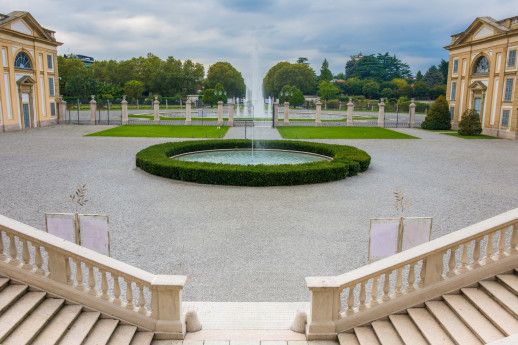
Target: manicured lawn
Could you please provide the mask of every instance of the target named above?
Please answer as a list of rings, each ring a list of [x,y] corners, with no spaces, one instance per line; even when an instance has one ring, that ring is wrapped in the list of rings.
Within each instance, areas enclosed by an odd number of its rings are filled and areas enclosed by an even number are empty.
[[[443,133],[443,134],[457,137],[465,139],[500,139],[502,138],[491,136],[485,135],[467,136],[462,136],[457,133]]]
[[[125,125],[87,135],[89,136],[100,136],[123,137],[163,137],[186,138],[222,138],[228,130],[228,127],[222,127],[218,130],[217,126],[187,126],[145,125]]]
[[[278,127],[277,129],[283,138],[288,139],[419,139],[419,138],[405,134],[382,128],[374,127]]]
[[[434,130],[426,129],[419,127],[417,128],[419,129],[432,132],[457,132],[457,131],[452,129],[446,130]]]

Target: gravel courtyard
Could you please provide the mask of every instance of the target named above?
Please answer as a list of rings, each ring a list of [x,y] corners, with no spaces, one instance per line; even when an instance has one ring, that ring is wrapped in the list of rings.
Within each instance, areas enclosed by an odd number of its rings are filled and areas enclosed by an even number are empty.
[[[87,183],[89,203],[80,212],[109,214],[112,257],[156,274],[187,274],[192,278],[182,294],[185,301],[266,301],[286,302],[309,301],[310,296],[304,281],[304,276],[340,274],[366,264],[370,218],[398,216],[392,205],[395,187],[402,188],[413,204],[406,216],[430,216],[434,218],[432,237],[436,238],[518,206],[518,142],[507,140],[467,140],[414,129],[398,130],[422,138],[418,140],[317,140],[323,142],[353,145],[368,152],[373,158],[368,172],[341,181],[306,186],[256,188],[201,185],[170,180],[148,174],[135,167],[135,154],[147,146],[176,139],[88,137],[83,135],[109,128],[105,126],[60,126],[5,133],[0,133],[0,214],[10,217],[44,230],[44,212],[73,212],[66,198],[80,184]]]

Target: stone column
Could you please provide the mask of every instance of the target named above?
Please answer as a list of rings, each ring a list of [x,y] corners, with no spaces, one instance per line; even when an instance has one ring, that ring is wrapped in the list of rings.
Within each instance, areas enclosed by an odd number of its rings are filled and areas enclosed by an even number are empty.
[[[186,116],[185,125],[190,125],[192,124],[191,115],[191,100],[189,99],[185,102],[186,110]]]
[[[123,125],[127,125],[128,123],[128,103],[126,100],[126,95],[123,95],[123,99],[121,102],[121,106],[122,120],[121,124]]]
[[[230,102],[229,104],[228,102],[228,126],[232,127],[233,125],[233,120],[234,106],[234,102]]]
[[[415,126],[415,112],[416,106],[414,102],[416,100],[413,98],[411,99],[411,103],[409,106],[409,128],[414,128]]]
[[[153,317],[156,321],[155,332],[166,333],[170,336],[175,335],[174,339],[181,339],[185,336],[186,330],[185,321],[181,311],[182,298],[181,293],[183,288],[188,281],[188,277],[184,276],[175,276],[155,275],[151,285],[151,295],[152,293],[151,305],[153,313]]]
[[[277,127],[279,126],[278,115],[279,117],[278,110],[279,112],[278,107],[279,103],[278,102],[274,102],[273,105],[273,114],[275,127]]]
[[[284,124],[287,125],[289,124],[289,102],[284,102]]]
[[[159,105],[160,103],[157,98],[159,97],[157,96],[155,96],[155,99],[153,103],[154,105],[154,118],[153,122],[156,124],[158,124],[160,123],[159,112]]]
[[[349,98],[349,102],[347,105],[347,126],[353,126],[353,117],[354,103],[352,102],[352,98]]]
[[[316,126],[320,126],[322,125],[321,120],[321,102],[319,101],[317,101],[316,106],[316,117],[315,122]]]
[[[94,99],[95,95],[91,95],[91,101],[89,102],[90,106],[90,123],[91,125],[95,125],[96,123],[96,102]]]
[[[340,306],[340,288],[333,277],[306,277],[306,282],[311,294],[310,313],[307,324],[307,331],[306,335],[308,340],[323,339],[325,337],[336,336],[336,327],[335,322],[339,320]],[[314,278],[319,278],[321,281],[315,281]]]
[[[222,126],[223,124],[223,101],[218,101],[218,115],[217,126]]]
[[[384,128],[385,124],[384,120],[385,108],[385,103],[382,101],[385,99],[381,98],[379,105],[378,123],[378,127]]]
[[[65,101],[61,98],[58,102],[58,123],[62,123],[66,122],[66,101]]]

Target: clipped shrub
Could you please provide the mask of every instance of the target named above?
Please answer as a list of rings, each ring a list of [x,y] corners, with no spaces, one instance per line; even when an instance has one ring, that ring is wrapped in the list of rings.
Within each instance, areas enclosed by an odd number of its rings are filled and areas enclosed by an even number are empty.
[[[479,115],[476,110],[472,109],[467,109],[463,112],[460,124],[459,122],[458,134],[464,136],[473,136],[480,135],[482,131],[482,128]]]
[[[328,100],[327,103],[327,109],[339,109],[339,100]]]
[[[252,142],[248,140],[204,140],[200,141],[170,142],[151,146],[138,152],[136,156],[136,165],[146,172],[156,175],[179,180],[208,184],[254,186],[265,186],[294,185],[327,182],[346,178],[348,176],[353,176],[368,169],[371,158],[366,152],[351,146],[282,140],[266,141],[254,141],[254,146],[263,149],[279,149],[309,152],[332,157],[334,160],[292,165],[234,165],[183,161],[169,158],[176,155],[189,152],[219,149],[234,149],[251,148]]]
[[[420,127],[424,129],[435,130],[447,130],[451,128],[451,123],[449,107],[445,97],[441,95],[435,101],[432,105],[424,121]]]

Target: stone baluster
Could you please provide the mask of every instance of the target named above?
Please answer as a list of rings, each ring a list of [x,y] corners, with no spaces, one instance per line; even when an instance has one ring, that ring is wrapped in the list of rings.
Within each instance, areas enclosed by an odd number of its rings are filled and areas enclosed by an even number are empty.
[[[351,97],[350,99],[349,97],[349,101],[347,104],[347,126],[353,126],[353,116],[354,104]]]
[[[374,306],[378,304],[379,303],[377,298],[378,296],[378,282],[381,277],[382,276],[377,276],[373,278],[373,283],[371,291],[371,295],[370,306]]]
[[[73,284],[71,277],[72,277],[72,271],[70,263],[70,258],[66,257],[65,260],[65,266],[66,278],[66,282],[67,284],[72,286]]]
[[[94,267],[91,265],[87,264],[88,272],[88,283],[89,289],[88,293],[95,296],[97,295],[96,283],[95,278],[94,271]]]
[[[348,291],[347,306],[346,312],[348,313],[352,313],[354,310],[354,285],[350,285],[352,286],[349,286]]]
[[[391,272],[385,272],[384,277],[383,293],[382,300],[383,302],[390,300],[390,295],[389,297],[390,289],[390,276]]]
[[[378,127],[383,128],[385,127],[385,119],[384,121],[385,113],[385,105],[384,100],[382,97],[381,100],[379,104],[378,103],[379,108],[378,121]]]
[[[415,281],[415,265],[418,263],[411,263],[409,266],[408,280],[408,284],[405,291],[407,293],[413,292],[415,289],[414,285]]]
[[[423,259],[419,277],[419,281],[418,286],[421,288],[425,286],[426,268],[426,259]]]
[[[155,99],[153,103],[154,107],[154,121],[153,119],[154,124],[158,124],[160,123],[159,110],[159,106],[160,102],[158,100],[158,96],[155,96]]]
[[[185,125],[190,125],[192,124],[191,113],[191,100],[189,99],[187,99],[186,103],[185,101],[185,106],[186,116]]]
[[[34,244],[35,252],[35,261],[36,267],[37,267],[35,272],[40,275],[44,275],[45,273],[44,269],[42,268],[43,264],[43,260],[41,252],[41,246],[37,244],[35,246]]]
[[[4,252],[5,248],[4,247],[3,237],[3,233],[4,232],[0,231],[0,260],[5,261],[7,259],[7,255]]]
[[[360,287],[359,301],[358,308],[360,311],[365,309],[366,307],[366,302],[365,304],[366,298],[366,282],[364,281],[365,282],[361,282]]]
[[[483,263],[487,263],[486,264],[492,261],[493,247],[493,239],[494,233],[491,233],[487,235],[487,241],[485,251],[485,256],[483,259]]]
[[[8,235],[10,240],[9,243],[9,254],[11,259],[10,260],[10,264],[17,266],[21,263],[17,257],[18,253],[16,245],[15,236],[12,234],[10,234]]]
[[[81,263],[79,259],[74,259],[74,261],[76,265],[76,284],[77,282],[76,288],[81,291],[87,290],[86,289],[86,288],[83,281],[84,279],[83,275],[83,271]]]
[[[121,292],[119,280],[119,276],[115,274],[113,274],[114,284],[113,292],[114,296],[114,304],[117,305],[122,305],[122,301],[120,298]]]
[[[461,261],[461,263],[457,270],[458,273],[462,273],[467,272],[468,252],[469,241],[461,246],[463,246],[460,263]]]
[[[218,101],[218,115],[217,126],[222,126],[223,124],[223,101]]]
[[[499,236],[497,244],[497,252],[493,257],[494,260],[497,260],[502,258],[505,257],[504,251],[505,249],[505,239],[506,229],[501,229],[499,232]]]
[[[129,309],[133,310],[135,307],[134,303],[133,302],[133,292],[131,284],[132,284],[131,280],[126,279],[126,308]]]
[[[288,125],[289,123],[289,102],[284,102],[284,125]]]
[[[94,98],[96,96],[92,95],[91,94],[91,99],[89,103],[90,105],[90,125],[95,125],[96,123],[96,102]]]
[[[234,125],[233,115],[234,113],[234,107],[235,103],[234,102],[230,102],[229,104],[228,102],[228,120],[227,125],[231,127],[235,126]]]
[[[28,246],[28,243],[26,239],[23,239],[22,242],[22,259],[23,263],[22,268],[25,270],[31,270],[33,269],[33,265],[30,262],[30,254]]]
[[[321,102],[319,101],[317,101],[316,106],[316,115],[315,124],[316,126],[320,126],[322,125],[321,118]]]
[[[138,284],[139,293],[139,297],[138,301],[139,305],[139,313],[144,314],[146,313],[145,303],[144,288],[143,284]]]
[[[122,120],[121,124],[123,125],[127,125],[128,123],[128,103],[126,99],[126,95],[123,95],[123,99],[121,102],[121,106]]]
[[[451,248],[450,251],[450,255],[448,265],[448,271],[446,274],[447,277],[451,277],[456,275],[455,271],[456,263],[456,251],[459,247],[458,245],[457,247]]]
[[[415,116],[416,106],[414,102],[416,100],[413,98],[411,98],[411,103],[409,106],[409,128],[414,128],[415,126]]]
[[[480,261],[479,261],[481,253],[481,239],[479,238],[475,240],[475,244],[473,252],[473,261],[471,265],[471,267],[475,268],[480,266]]]
[[[101,299],[105,300],[109,300],[110,296],[108,295],[108,291],[107,272],[104,270],[100,270],[101,276]]]
[[[518,241],[518,225],[516,224],[515,223],[512,227],[512,231],[510,239],[510,246],[507,252],[508,252],[508,254],[516,253],[518,251],[516,247],[517,247]]]
[[[401,267],[396,270],[396,277],[395,288],[394,292],[393,297],[397,297],[402,295],[403,294],[402,289],[402,270],[403,268]]]

